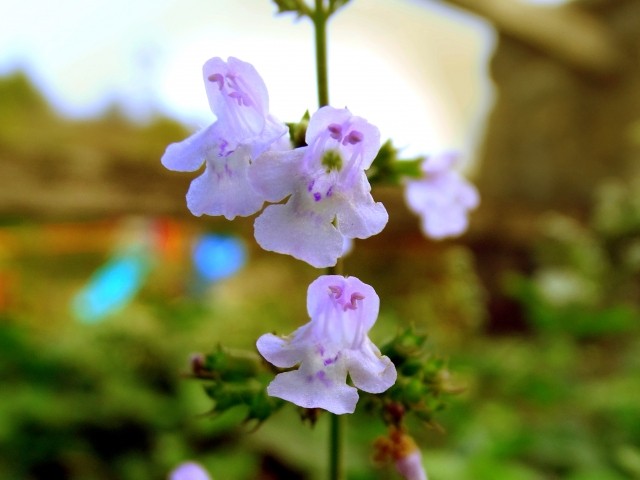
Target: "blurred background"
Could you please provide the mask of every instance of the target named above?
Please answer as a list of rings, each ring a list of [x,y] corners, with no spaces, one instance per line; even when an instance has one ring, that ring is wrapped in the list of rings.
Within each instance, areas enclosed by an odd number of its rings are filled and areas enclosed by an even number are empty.
[[[193,218],[183,199],[193,175],[165,171],[158,162],[167,145],[214,121],[201,82],[201,65],[211,56],[236,56],[255,65],[269,87],[271,112],[286,122],[316,108],[312,32],[308,21],[275,15],[276,7],[266,0],[57,1],[28,0],[4,5],[0,23],[0,376],[0,479],[161,479],[182,460],[199,460],[217,479],[324,478],[326,423],[322,418],[313,430],[299,423],[294,409],[284,409],[254,433],[232,414],[210,417],[211,404],[200,383],[185,378],[191,353],[213,351],[217,345],[252,349],[256,338],[269,330],[287,334],[306,321],[306,287],[319,272],[292,259],[259,250],[252,239],[252,219]],[[388,208],[391,220],[381,235],[356,243],[344,270],[374,286],[381,298],[381,315],[371,337],[379,343],[410,324],[429,334],[429,349],[446,359],[453,383],[464,388],[435,419],[441,428],[412,424],[431,478],[439,480],[640,479],[640,171],[640,2],[634,0],[519,1],[515,0],[353,0],[330,22],[330,102],[370,120],[409,157],[451,150],[461,151],[464,170],[481,192],[482,206],[472,214],[470,231],[459,239],[437,243],[423,237],[398,188],[377,187],[373,196]],[[371,442],[385,427],[354,415],[350,422],[347,459],[350,479],[397,478],[391,468],[373,468]]]

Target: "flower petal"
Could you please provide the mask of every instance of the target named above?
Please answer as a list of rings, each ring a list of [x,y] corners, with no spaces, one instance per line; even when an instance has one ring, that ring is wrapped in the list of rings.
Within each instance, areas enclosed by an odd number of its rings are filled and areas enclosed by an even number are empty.
[[[268,110],[268,93],[265,83],[255,68],[250,64],[233,57],[229,57],[226,63],[219,56],[206,61],[203,67],[203,77],[211,111],[215,113],[219,120],[229,121],[229,94],[237,94],[242,96],[244,101],[234,101],[231,105],[240,107],[245,125],[250,131],[258,131],[262,129]]]
[[[194,462],[185,462],[174,469],[169,475],[169,480],[210,480],[210,477],[206,471],[198,464]]]
[[[336,414],[354,413],[359,396],[356,389],[347,385],[345,381],[335,382],[331,379],[321,375],[309,373],[301,369],[278,374],[267,388],[267,393],[272,396],[284,399],[304,408],[321,408]]]
[[[252,188],[247,176],[247,172],[249,165],[249,158],[245,149],[238,149],[226,158],[215,157],[207,162],[204,173],[192,181],[187,194],[187,206],[194,215],[199,216],[203,214],[212,215],[223,215],[230,221],[237,216],[249,216],[256,212],[262,207],[264,200],[262,196]]]
[[[380,393],[385,391],[393,385],[397,378],[397,373],[394,365],[388,357],[381,355],[377,347],[366,337],[364,344],[358,349],[347,350],[345,353],[346,358],[345,363],[351,379],[356,387],[364,391],[371,393]]]
[[[260,337],[256,344],[259,353],[269,362],[275,366],[281,368],[290,368],[300,363],[304,357],[304,350],[300,346],[301,341],[306,335],[306,331],[309,327],[308,323],[297,330],[287,338],[282,338],[272,334],[265,334]]]
[[[397,471],[407,480],[428,480],[426,471],[422,465],[422,459],[420,451],[416,450],[410,454],[397,460],[395,464]]]
[[[301,208],[297,209],[300,203],[299,199],[295,193],[286,205],[269,205],[256,220],[254,224],[254,232],[256,240],[263,249],[289,255],[304,261],[317,268],[322,268],[335,265],[342,252],[343,237],[333,225],[326,212]]]
[[[334,290],[337,286],[341,291],[341,295],[350,301],[354,293],[361,297],[356,309],[347,309],[342,313],[356,316],[348,326],[355,327],[360,325],[360,335],[366,335],[376,321],[379,311],[380,299],[373,287],[361,281],[356,277],[346,277],[339,275],[322,275],[310,284],[307,291],[307,310],[310,317],[317,319],[326,309],[326,305],[329,300],[328,295],[335,295]],[[346,329],[341,329],[342,334]]]
[[[182,141],[170,144],[167,148],[161,159],[162,165],[169,170],[178,171],[195,171],[200,167],[207,157],[209,152],[215,148],[214,129],[212,125],[199,131]]]
[[[349,201],[342,202],[337,211],[337,226],[341,233],[347,237],[364,239],[382,232],[388,221],[388,214],[384,206],[381,202],[375,202],[369,192],[370,186],[363,172],[360,181],[358,185],[354,185]]]
[[[304,148],[287,151],[270,151],[266,152],[255,159],[249,171],[249,178],[253,187],[264,196],[265,200],[271,202],[279,202],[292,193],[300,179],[297,166],[304,155]]]

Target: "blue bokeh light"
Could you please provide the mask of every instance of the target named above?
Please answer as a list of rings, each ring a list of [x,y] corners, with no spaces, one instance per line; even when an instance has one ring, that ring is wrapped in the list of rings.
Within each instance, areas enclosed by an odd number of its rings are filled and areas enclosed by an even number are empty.
[[[95,323],[100,321],[110,314],[122,308],[131,301],[141,287],[149,268],[149,262],[147,256],[142,252],[133,252],[116,255],[95,272],[87,284],[75,297],[73,301],[73,310],[78,319],[87,323]]]
[[[193,260],[196,270],[201,278],[210,282],[214,282],[233,275],[246,263],[246,249],[244,243],[239,238],[228,235],[214,234],[205,234],[198,238],[194,244],[193,253]]]

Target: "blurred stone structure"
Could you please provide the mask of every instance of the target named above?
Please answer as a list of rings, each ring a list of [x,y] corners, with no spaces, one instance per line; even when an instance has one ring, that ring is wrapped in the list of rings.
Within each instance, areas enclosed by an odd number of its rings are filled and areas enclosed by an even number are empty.
[[[636,0],[585,0],[572,2],[562,7],[515,7],[516,0],[472,0],[476,5],[510,3],[511,24],[494,11],[486,11],[500,32],[496,51],[491,63],[491,74],[497,88],[496,104],[490,117],[480,158],[481,166],[477,180],[484,202],[484,211],[497,219],[551,209],[581,215],[591,207],[595,188],[608,176],[625,177],[637,174],[640,154],[640,3]]]

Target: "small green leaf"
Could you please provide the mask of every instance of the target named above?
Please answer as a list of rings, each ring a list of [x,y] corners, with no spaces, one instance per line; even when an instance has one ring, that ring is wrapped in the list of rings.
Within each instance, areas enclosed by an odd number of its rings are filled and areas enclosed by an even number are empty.
[[[328,12],[330,16],[332,14],[340,8],[346,5],[350,0],[329,0],[329,7]]]
[[[308,7],[303,0],[272,0],[277,5],[278,9],[278,13],[296,12],[299,17],[304,15],[309,16],[311,15],[311,11]]]

